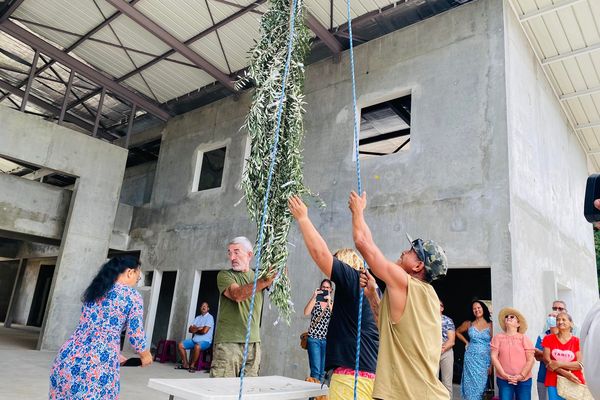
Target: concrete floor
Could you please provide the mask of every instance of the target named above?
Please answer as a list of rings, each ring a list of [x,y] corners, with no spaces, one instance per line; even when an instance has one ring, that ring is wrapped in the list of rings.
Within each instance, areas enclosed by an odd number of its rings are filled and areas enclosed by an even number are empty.
[[[39,351],[35,350],[39,332],[31,328],[18,326],[8,329],[0,326],[0,399],[11,399],[44,400],[48,399],[48,382],[50,368],[56,354],[55,352]],[[168,396],[150,389],[146,386],[149,378],[208,378],[209,374],[203,371],[192,374],[185,371],[175,370],[172,363],[155,363],[147,368],[121,368],[121,390],[120,399],[129,400],[167,400]]]

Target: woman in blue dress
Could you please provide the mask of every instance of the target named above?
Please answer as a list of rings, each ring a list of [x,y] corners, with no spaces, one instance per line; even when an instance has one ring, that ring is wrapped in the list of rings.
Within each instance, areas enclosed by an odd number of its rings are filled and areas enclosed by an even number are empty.
[[[118,398],[120,386],[119,374],[120,334],[126,326],[132,348],[140,355],[142,366],[150,365],[153,359],[147,347],[143,324],[143,304],[141,296],[133,287],[139,280],[141,275],[140,264],[135,258],[128,256],[117,256],[104,264],[83,295],[82,313],[77,328],[70,338],[60,349],[51,369],[49,399],[94,399],[110,400]]]
[[[491,319],[489,310],[483,302],[475,299],[472,303],[472,310],[473,316],[471,320],[464,321],[456,331],[456,337],[465,344],[465,351],[461,385],[461,391],[462,399],[467,400],[481,400],[487,385],[489,375],[491,371],[491,366],[490,343],[493,335]],[[468,332],[468,339],[463,335]]]

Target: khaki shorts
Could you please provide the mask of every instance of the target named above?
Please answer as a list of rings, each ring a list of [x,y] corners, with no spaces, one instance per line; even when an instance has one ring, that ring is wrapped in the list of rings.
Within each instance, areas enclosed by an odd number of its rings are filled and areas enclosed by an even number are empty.
[[[243,359],[244,343],[215,343],[213,350],[213,357],[210,374],[211,377],[239,377]],[[245,368],[245,376],[251,377],[258,376],[261,357],[260,342],[255,343],[249,343],[247,360]]]

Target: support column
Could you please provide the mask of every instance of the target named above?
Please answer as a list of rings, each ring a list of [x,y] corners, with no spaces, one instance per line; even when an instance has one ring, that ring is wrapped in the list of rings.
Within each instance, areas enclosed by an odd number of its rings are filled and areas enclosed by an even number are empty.
[[[13,287],[12,292],[7,311],[6,317],[4,323],[4,328],[11,328],[12,323],[14,319],[14,311],[18,298],[21,288],[24,274],[27,264],[28,259],[20,259],[17,273]]]

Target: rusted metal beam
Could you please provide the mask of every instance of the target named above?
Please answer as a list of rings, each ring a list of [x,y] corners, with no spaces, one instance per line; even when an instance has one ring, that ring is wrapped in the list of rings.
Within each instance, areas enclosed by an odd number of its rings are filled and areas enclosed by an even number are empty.
[[[74,70],[71,70],[69,76],[61,108],[59,117],[58,122],[59,126],[63,122],[65,114],[69,96],[70,94],[74,76],[75,73]]]
[[[17,25],[13,22],[8,20],[0,24],[0,29],[6,33],[25,43],[51,57],[55,60],[68,67],[75,70],[78,74],[87,78],[99,85],[105,87],[115,94],[133,103],[137,104],[148,112],[165,121],[170,118],[170,114],[155,103],[129,90],[101,73],[46,42],[40,38]]]
[[[0,16],[0,22],[1,22],[9,18],[14,11],[22,4],[24,0],[13,0],[5,9]]]
[[[190,61],[202,69],[234,93],[235,91],[234,85],[231,78],[220,70],[207,60],[194,51],[163,28],[138,10],[122,0],[105,0],[110,4],[134,21],[139,25],[175,50]]]
[[[327,46],[334,56],[336,58],[338,58],[343,48],[342,46],[336,38],[326,27],[321,24],[315,16],[308,12],[305,12],[305,23],[322,42]]]
[[[37,68],[37,64],[40,54],[38,50],[36,50],[33,59],[24,95],[21,102],[20,111],[25,111],[26,106],[27,102],[31,89],[32,84],[35,77],[35,73]]]
[[[251,11],[266,2],[266,0],[257,0],[229,16],[184,42],[185,45],[189,45],[217,30],[223,27],[229,23]],[[116,79],[116,82],[122,82],[139,73],[153,66],[159,62],[176,53],[176,50],[171,49],[160,56]],[[94,90],[80,99],[69,104],[67,109],[74,107],[91,98],[98,94],[101,90]]]

